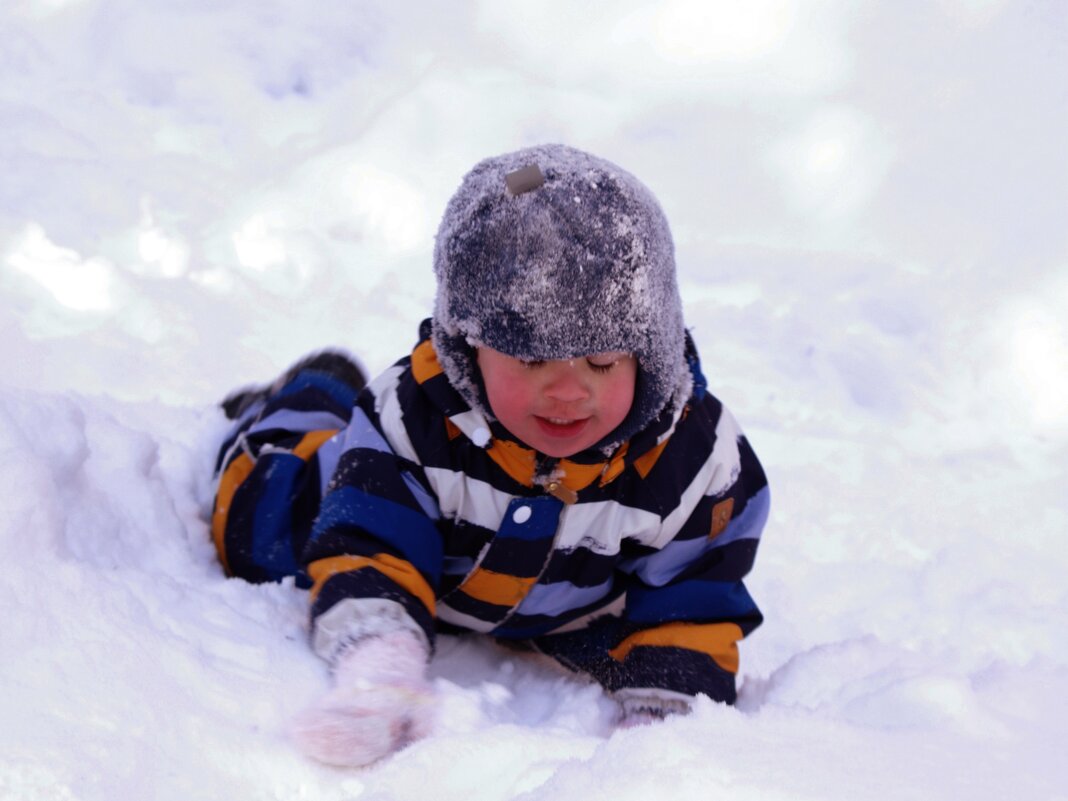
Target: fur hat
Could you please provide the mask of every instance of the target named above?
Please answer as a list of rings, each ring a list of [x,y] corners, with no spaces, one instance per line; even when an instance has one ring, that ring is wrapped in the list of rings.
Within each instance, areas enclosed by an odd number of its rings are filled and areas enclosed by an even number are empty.
[[[627,418],[600,446],[606,451],[641,430],[668,407],[677,412],[689,395],[691,379],[685,355],[685,329],[675,275],[674,248],[668,224],[653,194],[633,176],[608,161],[565,145],[542,145],[487,159],[468,172],[447,207],[436,238],[434,267],[438,283],[433,322],[433,343],[449,380],[470,405],[492,418],[477,366],[474,348],[483,345],[524,360],[554,360],[612,351],[634,352],[639,362],[635,401]]]

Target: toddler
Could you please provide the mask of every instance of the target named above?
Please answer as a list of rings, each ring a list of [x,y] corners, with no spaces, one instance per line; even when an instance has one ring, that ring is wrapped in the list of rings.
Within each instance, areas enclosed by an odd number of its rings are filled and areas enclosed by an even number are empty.
[[[684,326],[668,223],[651,192],[633,176],[601,158],[561,145],[547,145],[486,159],[468,174],[446,208],[433,251],[437,294],[432,318],[422,323],[414,350],[370,383],[343,353],[327,352],[308,357],[267,388],[236,393],[223,404],[235,426],[220,451],[212,533],[227,573],[257,582],[292,576],[311,591],[311,645],[333,668],[334,689],[297,721],[297,741],[310,756],[338,765],[367,765],[426,732],[433,698],[424,672],[438,632],[480,632],[534,649],[597,681],[618,701],[624,726],[687,711],[696,694],[733,703],[739,641],[763,619],[744,586],[770,506],[763,469],[732,416],[707,389],[694,345]]]

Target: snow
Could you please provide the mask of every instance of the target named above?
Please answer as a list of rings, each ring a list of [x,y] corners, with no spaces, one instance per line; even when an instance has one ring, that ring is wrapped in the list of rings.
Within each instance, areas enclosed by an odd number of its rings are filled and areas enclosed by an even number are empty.
[[[11,0],[0,9],[0,488],[0,603],[0,799],[520,799],[701,799],[1068,798],[1068,773],[1061,752],[1068,729],[1068,502],[1063,491],[1068,464],[1068,80],[1064,71],[1068,9],[1058,1],[950,0],[915,5],[796,1],[620,3],[299,3],[288,0]],[[225,426],[213,404],[235,385],[268,379],[312,347],[349,346],[376,373],[409,347],[432,304],[432,233],[459,178],[482,157],[545,141],[564,141],[622,164],[656,191],[675,232],[684,305],[714,390],[736,413],[771,476],[774,509],[749,586],[768,621],[742,645],[741,694],[736,709],[701,702],[690,717],[613,732],[611,704],[596,687],[480,639],[443,638],[432,671],[441,702],[434,736],[365,771],[341,771],[306,762],[286,739],[290,719],[329,685],[325,668],[308,648],[304,594],[291,585],[253,586],[223,578],[206,533],[213,443]]]

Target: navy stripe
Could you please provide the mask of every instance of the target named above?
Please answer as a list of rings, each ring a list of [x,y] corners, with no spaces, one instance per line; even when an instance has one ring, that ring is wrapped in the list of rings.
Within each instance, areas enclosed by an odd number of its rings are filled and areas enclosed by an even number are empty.
[[[528,615],[516,613],[509,617],[505,624],[493,631],[494,636],[511,639],[526,639],[541,636],[576,619],[593,613],[609,605],[622,594],[622,587],[617,584],[602,598],[595,602],[558,615],[532,614]]]
[[[602,618],[584,630],[540,637],[534,642],[537,648],[571,669],[590,674],[609,691],[631,688],[662,688],[691,695],[706,694],[716,701],[732,703],[736,700],[735,676],[722,668],[707,654],[671,646],[635,646],[621,663],[607,653],[626,637],[639,629],[611,618]]]
[[[729,620],[748,616],[756,612],[756,606],[742,582],[703,581],[696,579],[657,588],[634,587],[628,591],[626,611],[626,617],[633,622],[651,624],[682,620],[695,621],[712,621]]]
[[[424,517],[429,517],[423,504],[413,496],[409,484],[399,470],[400,459],[392,453],[383,453],[376,450],[358,448],[341,453],[331,483],[327,498],[333,492],[344,487],[350,488],[384,498],[403,506]]]
[[[495,540],[481,561],[480,566],[485,569],[523,578],[536,577],[545,563],[553,544],[552,536],[536,541],[503,538]]]
[[[318,472],[314,462],[307,462],[291,454],[280,452],[262,456],[232,498],[224,539],[227,560],[232,574],[253,582],[274,581],[300,573],[297,555],[303,547],[319,503]]]
[[[358,393],[350,385],[328,374],[314,370],[302,370],[279,391],[273,396],[272,401],[267,404],[270,409],[273,403],[297,408],[289,403],[303,403],[304,399],[296,400],[296,396],[302,395],[306,398],[316,398],[316,408],[335,410],[347,420]]]
[[[546,584],[565,581],[584,587],[598,586],[613,575],[616,571],[617,558],[613,555],[598,554],[582,546],[569,551],[554,551],[539,581]]]
[[[464,577],[474,569],[475,565],[475,558],[466,555],[452,556],[445,554],[443,561],[443,575],[448,575]]]
[[[388,546],[412,564],[435,585],[440,575],[442,555],[438,535],[433,523],[424,515],[402,504],[376,496],[350,486],[344,486],[332,490],[323,501],[319,517],[312,534],[313,540],[333,526],[358,521],[361,529]]]
[[[709,580],[734,582],[741,580],[752,568],[759,543],[758,539],[743,539],[709,550],[674,578],[675,582],[698,578]]]
[[[491,624],[504,619],[511,612],[512,607],[493,604],[481,601],[468,595],[461,589],[457,589],[446,596],[441,596],[440,600],[456,611],[479,619]]]
[[[439,597],[443,597],[454,591],[466,578],[466,573],[462,574],[455,574],[443,573],[440,583]]]
[[[252,543],[253,524],[258,496],[256,490],[256,480],[252,474],[237,488],[231,499],[224,535],[224,546],[227,564],[232,575],[256,583],[275,580],[272,576],[263,570],[253,552]]]
[[[252,537],[253,557],[266,573],[279,579],[289,575],[296,575],[299,568],[295,554],[293,536],[293,503],[299,490],[298,483],[307,465],[304,460],[290,454],[273,454],[268,457],[261,457],[260,462],[268,462],[262,473],[266,478],[259,493],[259,501],[255,507]]]
[[[746,436],[742,435],[738,439],[740,470],[738,482],[743,489],[743,494],[750,496],[755,495],[759,490],[768,486],[767,477]]]
[[[690,695],[705,694],[715,701],[733,704],[736,700],[735,678],[733,674],[719,666],[712,657],[705,653],[677,647],[665,646],[638,646],[632,649],[622,664],[622,670],[611,672],[608,676],[610,683],[604,686],[611,691],[632,687],[661,687]]]
[[[363,529],[353,524],[340,524],[317,533],[314,538],[310,538],[302,554],[302,561],[306,566],[318,560],[340,555],[373,557],[386,551],[396,556],[403,556],[397,554],[390,548],[385,548],[384,544],[367,535]]]
[[[435,405],[426,393],[426,385],[420,386],[415,380],[409,368],[402,373],[396,386],[397,399],[402,411],[402,420],[410,441],[418,454],[420,463],[425,467],[440,466],[449,466],[449,457],[460,442],[470,442],[463,436],[454,442],[450,440],[443,410]],[[473,451],[484,452],[471,444]],[[374,414],[373,410],[368,410],[368,414]]]
[[[344,419],[348,419],[351,409],[344,405],[337,403],[326,394],[314,388],[306,388],[300,391],[294,392],[286,397],[274,396],[269,399],[257,419],[262,419],[278,411],[287,410],[302,412],[317,412],[326,411],[334,414]]]
[[[438,524],[442,534],[445,552],[452,555],[477,555],[492,538],[494,534],[492,530],[462,519],[454,520],[441,519]]]

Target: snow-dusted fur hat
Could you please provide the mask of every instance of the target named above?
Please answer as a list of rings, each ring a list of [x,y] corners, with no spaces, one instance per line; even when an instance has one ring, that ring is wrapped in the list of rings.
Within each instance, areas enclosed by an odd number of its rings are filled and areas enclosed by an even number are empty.
[[[630,414],[602,445],[607,450],[643,428],[670,405],[677,411],[689,395],[691,379],[685,356],[685,335],[681,302],[676,283],[673,244],[668,224],[653,194],[633,176],[608,161],[565,145],[542,145],[487,159],[470,170],[447,206],[435,240],[434,267],[438,283],[433,323],[433,343],[449,380],[470,405],[491,417],[473,350],[482,344],[522,360],[554,360],[612,351],[634,352],[639,366],[635,398]]]

